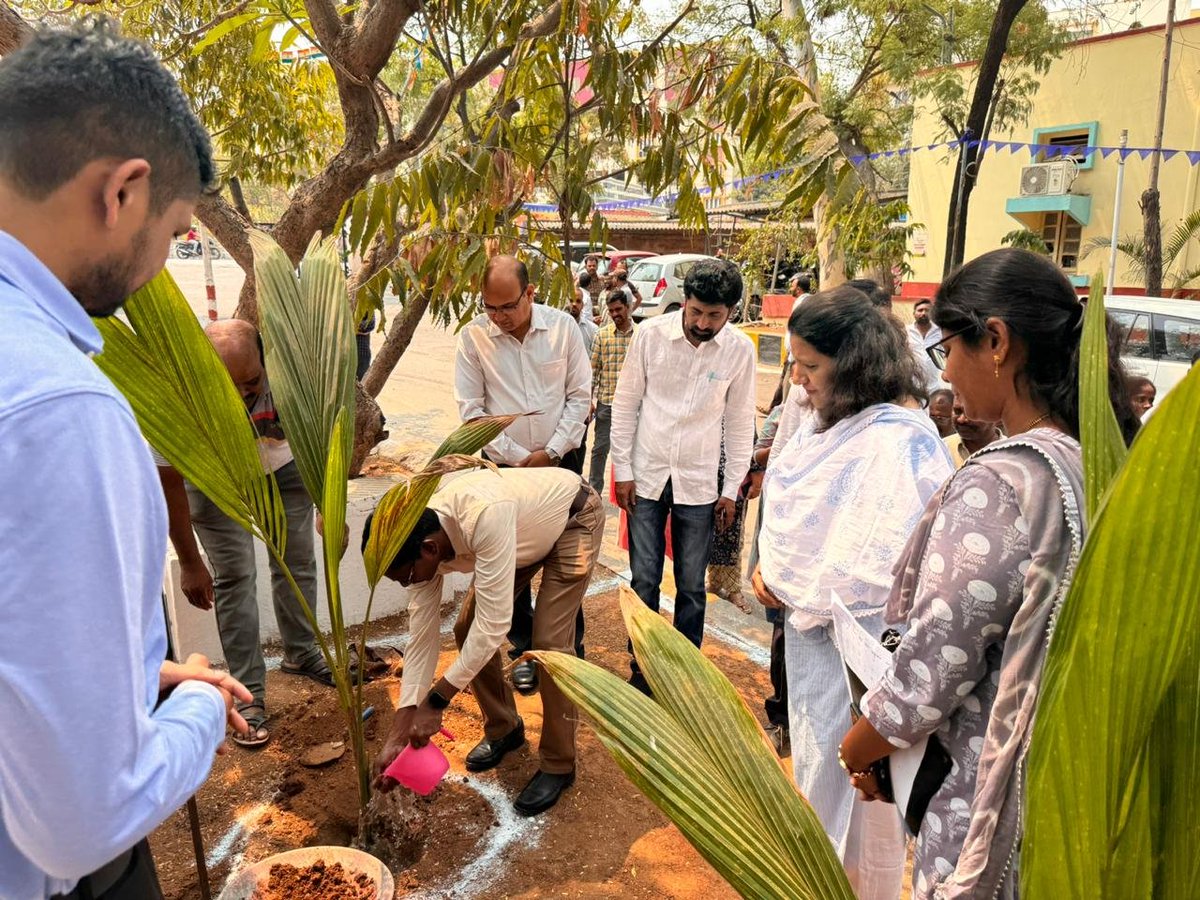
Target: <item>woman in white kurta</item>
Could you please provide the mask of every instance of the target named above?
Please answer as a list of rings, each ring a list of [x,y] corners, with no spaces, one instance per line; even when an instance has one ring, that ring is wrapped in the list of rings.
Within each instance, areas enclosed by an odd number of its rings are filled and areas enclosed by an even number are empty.
[[[830,598],[835,593],[867,630],[878,637],[884,630],[882,615],[894,567],[926,504],[955,468],[929,417],[913,405],[924,393],[901,325],[889,314],[874,307],[853,287],[812,295],[789,319],[789,339],[810,411],[768,468],[763,487],[764,522],[758,545],[760,562],[752,581],[762,603],[787,609],[785,645],[792,755],[797,785],[812,804],[841,857],[858,896],[864,900],[896,900],[903,880],[904,848],[900,819],[895,807],[858,801],[837,760],[838,741],[850,723],[850,703],[830,616]]]

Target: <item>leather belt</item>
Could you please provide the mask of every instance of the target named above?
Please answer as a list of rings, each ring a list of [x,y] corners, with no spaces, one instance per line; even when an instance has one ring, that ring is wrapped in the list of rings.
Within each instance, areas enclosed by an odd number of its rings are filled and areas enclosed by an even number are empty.
[[[572,502],[569,512],[569,519],[578,515],[585,507],[590,497],[594,492],[589,484],[582,483],[579,491]]]

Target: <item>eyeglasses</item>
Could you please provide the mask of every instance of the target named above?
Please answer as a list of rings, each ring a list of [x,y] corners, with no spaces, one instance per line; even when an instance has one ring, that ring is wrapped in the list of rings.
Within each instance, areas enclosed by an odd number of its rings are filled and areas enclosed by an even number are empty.
[[[945,371],[948,355],[948,350],[944,345],[947,341],[964,333],[965,329],[945,336],[940,340],[934,344],[926,348],[926,352],[936,369],[940,371]]]
[[[512,301],[497,307],[488,306],[481,298],[480,304],[484,313],[491,318],[499,316],[509,316],[516,312],[525,298],[525,294],[523,291],[516,299]]]

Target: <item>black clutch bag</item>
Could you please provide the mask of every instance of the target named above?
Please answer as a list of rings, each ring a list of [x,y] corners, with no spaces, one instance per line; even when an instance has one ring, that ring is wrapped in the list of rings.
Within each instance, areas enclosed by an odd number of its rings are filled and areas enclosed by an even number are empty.
[[[931,734],[927,739],[925,752],[917,771],[906,808],[901,811],[906,825],[912,835],[917,834],[929,804],[951,770],[952,762],[950,755],[935,735]],[[890,757],[885,757],[869,765],[881,795],[889,802],[896,803],[890,763]],[[881,644],[893,653],[900,644],[900,634],[893,629],[889,629],[881,636]],[[851,706],[852,718],[857,719],[861,714],[855,702]]]

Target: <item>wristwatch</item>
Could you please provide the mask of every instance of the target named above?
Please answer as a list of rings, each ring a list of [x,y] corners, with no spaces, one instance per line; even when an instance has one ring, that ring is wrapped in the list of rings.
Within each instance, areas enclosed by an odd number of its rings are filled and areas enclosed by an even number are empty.
[[[562,458],[560,454],[554,450],[547,448],[544,451],[553,463],[556,465],[560,463]]]
[[[451,700],[442,695],[435,687],[429,691],[426,697],[426,701],[432,709],[440,711],[444,710],[450,705]]]

